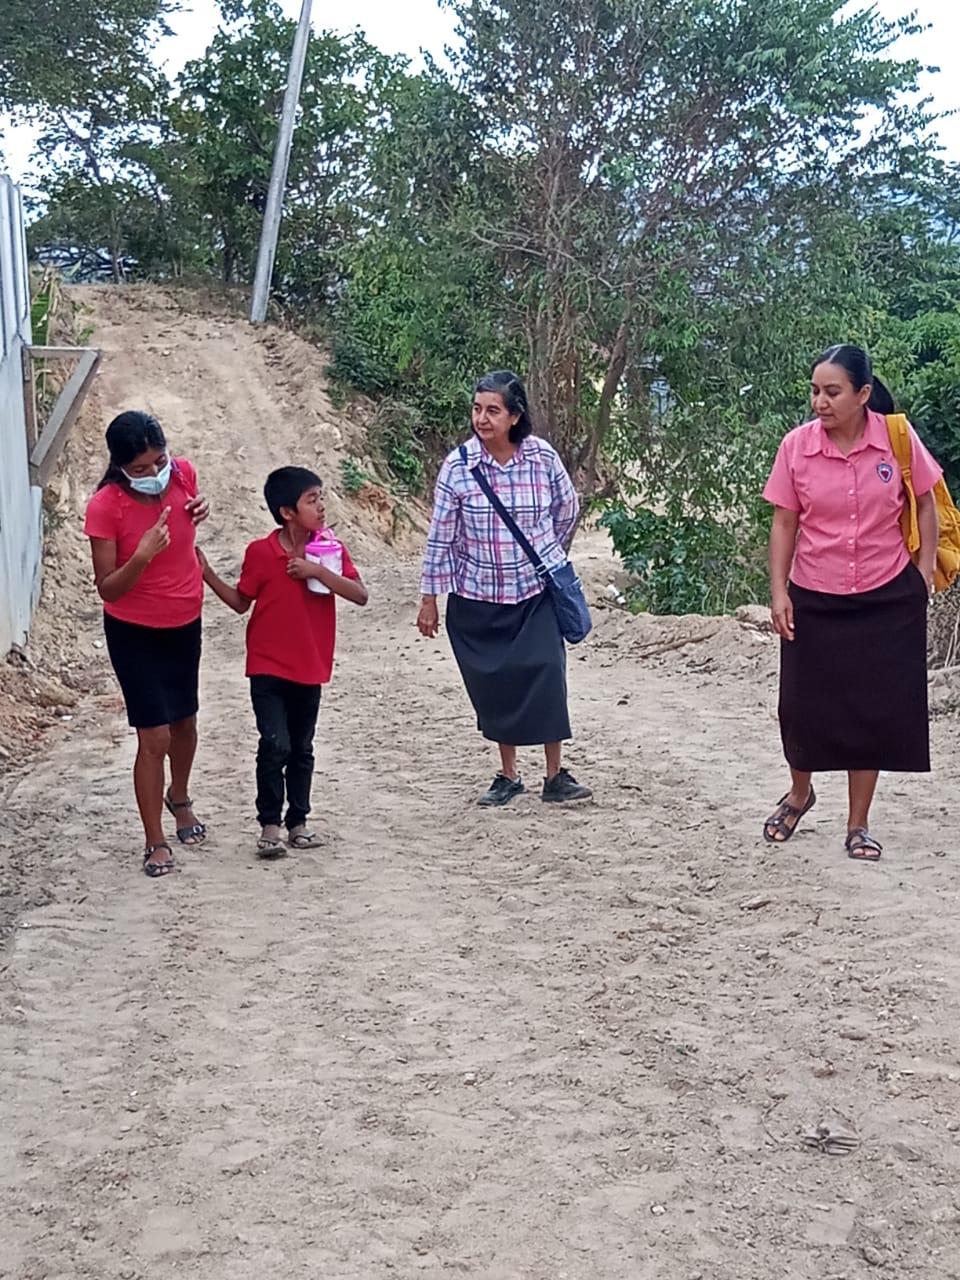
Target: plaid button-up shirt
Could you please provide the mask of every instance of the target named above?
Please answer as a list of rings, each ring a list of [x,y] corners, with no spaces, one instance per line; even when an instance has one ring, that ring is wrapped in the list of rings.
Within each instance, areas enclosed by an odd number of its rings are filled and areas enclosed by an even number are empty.
[[[421,581],[422,595],[453,593],[471,599],[504,604],[516,604],[543,590],[534,568],[470,472],[479,463],[491,487],[549,569],[557,568],[566,558],[564,547],[577,522],[579,503],[571,481],[555,449],[544,440],[531,435],[522,442],[513,458],[506,465],[496,462],[475,436],[467,442],[467,462],[462,461],[459,449],[452,451],[443,463],[437,481]]]

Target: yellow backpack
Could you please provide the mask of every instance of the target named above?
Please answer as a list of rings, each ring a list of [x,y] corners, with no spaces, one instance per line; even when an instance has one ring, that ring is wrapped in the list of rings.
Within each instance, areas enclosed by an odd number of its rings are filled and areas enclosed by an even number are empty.
[[[942,477],[933,490],[939,525],[939,536],[934,577],[934,591],[943,591],[950,587],[960,571],[960,514]],[[920,545],[920,536],[917,518],[917,503],[912,484],[911,471],[912,450],[907,418],[901,414],[891,414],[886,419],[893,453],[901,470],[907,499],[901,518],[901,528],[908,551],[914,556]]]

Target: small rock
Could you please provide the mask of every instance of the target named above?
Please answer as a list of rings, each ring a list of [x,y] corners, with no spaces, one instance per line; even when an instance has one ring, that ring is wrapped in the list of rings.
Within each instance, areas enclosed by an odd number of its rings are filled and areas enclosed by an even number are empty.
[[[902,1158],[911,1162],[917,1162],[921,1160],[921,1154],[914,1148],[905,1143],[897,1141],[892,1144],[892,1149]]]
[[[740,904],[742,910],[754,911],[769,905],[773,902],[772,898],[766,895],[758,895],[754,897],[746,900]]]
[[[870,1245],[863,1245],[860,1251],[862,1256],[867,1263],[873,1266],[882,1266],[884,1261],[883,1256],[878,1249]]]
[[[465,1085],[472,1086],[476,1085],[478,1081],[477,1073],[470,1071],[463,1074],[463,1082]]]
[[[772,632],[772,624],[770,611],[767,607],[754,604],[741,606],[736,610],[734,615],[737,621],[747,627],[767,632]]]
[[[663,1216],[666,1212],[666,1207],[661,1204],[653,1204],[651,1207],[651,1213],[656,1216]]]

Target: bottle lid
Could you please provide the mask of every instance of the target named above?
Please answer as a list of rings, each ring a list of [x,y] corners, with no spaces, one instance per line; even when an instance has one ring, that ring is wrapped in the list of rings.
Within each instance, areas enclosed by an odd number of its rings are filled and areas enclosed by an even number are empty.
[[[330,528],[324,528],[316,532],[307,544],[308,549],[315,551],[322,549],[339,549],[342,545]]]

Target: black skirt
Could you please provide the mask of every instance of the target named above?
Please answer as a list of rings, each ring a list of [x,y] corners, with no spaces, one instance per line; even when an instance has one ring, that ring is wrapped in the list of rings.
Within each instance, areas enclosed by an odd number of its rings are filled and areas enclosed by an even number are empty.
[[[925,772],[930,769],[926,663],[927,587],[919,570],[911,563],[895,579],[872,591],[847,596],[813,591],[790,584],[789,593],[794,606],[795,640],[781,642],[779,717],[786,762],[799,771],[870,770]]]
[[[477,601],[451,594],[447,601],[446,624],[454,653],[478,721],[478,728],[485,738],[506,745],[536,745],[562,741],[571,736],[567,700],[565,647],[551,603],[543,592],[518,604],[500,604]]]
[[[149,728],[171,724],[195,715],[198,710],[198,676],[201,651],[201,620],[173,628],[151,628],[119,620],[104,613],[104,630],[108,652],[124,697],[129,725],[138,728]]]

